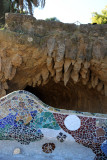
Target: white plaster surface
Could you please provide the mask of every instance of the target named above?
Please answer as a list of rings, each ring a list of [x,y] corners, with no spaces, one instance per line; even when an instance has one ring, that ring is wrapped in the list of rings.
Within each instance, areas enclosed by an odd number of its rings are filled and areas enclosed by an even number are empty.
[[[40,141],[32,142],[28,145],[23,145],[16,141],[2,140],[0,142],[0,160],[94,160],[95,155],[90,148],[84,147],[83,145],[76,143],[73,137],[62,130],[54,131],[56,130],[48,129],[41,129],[44,135],[44,138]],[[54,143],[56,147],[54,151],[53,152],[48,154],[43,152],[42,149],[42,145],[45,143]],[[59,133],[60,132],[61,132],[67,135],[67,137],[63,143],[62,141],[62,143],[57,140],[56,137]],[[21,154],[17,155],[13,155],[13,152],[15,148],[20,148],[21,150]]]
[[[81,122],[78,116],[74,115],[70,115],[65,118],[64,123],[67,129],[72,130],[70,131],[74,131],[80,128],[81,124]]]
[[[50,140],[53,139],[51,140],[55,139],[56,142],[57,139],[56,138],[59,134],[60,132],[66,135],[67,135],[67,137],[65,141],[68,142],[66,141],[70,141],[75,142],[75,139],[69,134],[63,130],[62,129],[58,130],[55,130],[46,128],[42,128],[41,130],[44,135],[44,137],[45,137]],[[62,142],[62,144],[63,144],[63,143]]]

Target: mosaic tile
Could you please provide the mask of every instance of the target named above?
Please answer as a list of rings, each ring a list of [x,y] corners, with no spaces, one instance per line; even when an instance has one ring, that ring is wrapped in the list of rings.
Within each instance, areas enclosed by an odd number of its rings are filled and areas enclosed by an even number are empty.
[[[107,140],[106,140],[102,143],[101,148],[102,152],[103,151],[106,156],[107,156]]]
[[[53,113],[56,120],[60,127],[66,132],[70,134],[74,137],[75,141],[81,144],[82,144],[87,147],[91,148],[96,155],[97,159],[99,156],[101,160],[102,157],[102,159],[106,158],[106,155],[102,152],[100,147],[102,143],[106,140],[106,137],[105,136],[99,137],[97,137],[96,132],[96,118],[92,118],[88,117],[78,116],[80,118],[81,122],[81,127],[78,129],[74,131],[72,131],[66,128],[65,123],[64,125],[64,121],[68,115],[64,115],[56,113]]]
[[[58,136],[57,137],[57,138],[60,142],[64,142],[67,136],[61,132],[60,132]]]
[[[44,144],[43,144],[42,148],[43,152],[48,153],[52,153],[55,148],[55,144],[53,143],[46,143]]]
[[[43,138],[43,134],[37,132],[40,131],[40,128],[48,128],[57,130],[60,129],[60,128],[55,119],[54,118],[53,114],[49,112],[44,108],[43,109],[39,103],[30,97],[30,93],[21,91],[19,91],[19,94],[15,96],[11,97],[10,101],[9,99],[4,103],[0,106],[2,107],[1,112],[1,116],[2,114],[0,121],[0,129],[3,128],[1,129],[5,128],[4,130],[0,130],[2,134],[1,135],[0,138],[1,139],[14,139],[16,140],[22,144],[28,144],[31,142],[29,141],[34,141],[39,140]],[[7,131],[7,125],[10,125]],[[25,94],[22,93],[27,93],[27,95]],[[35,135],[34,132],[33,132],[35,129]],[[5,132],[5,135],[2,135],[4,134]],[[4,111],[3,109],[4,107]],[[27,133],[29,134],[26,134]],[[32,137],[34,138],[31,138]]]
[[[29,143],[34,141],[37,140],[41,140],[43,138],[43,134],[42,134],[41,130],[35,130],[33,127],[33,129],[28,126],[26,126],[20,123],[19,126],[16,127],[16,126],[12,128],[11,127],[9,131],[8,129],[8,136],[11,138],[16,140],[22,144],[26,144],[25,145],[29,144]]]
[[[41,129],[46,128],[53,130],[59,131],[59,135],[56,135],[56,138],[59,143],[64,142],[67,138],[66,134],[61,132],[60,131],[61,129],[74,138],[76,142],[85,146],[86,147],[91,148],[92,150],[96,155],[95,159],[98,160],[107,160],[107,115],[100,115],[102,117],[96,117],[100,114],[95,114],[73,111],[69,111],[63,110],[61,113],[61,109],[54,108],[45,104],[34,95],[26,91],[16,91],[0,99],[0,140],[15,140],[21,143],[22,144],[27,145],[31,142],[38,141],[43,139],[45,135],[42,133]],[[42,151],[46,153],[52,153],[57,146],[56,147],[54,143],[45,143],[42,147]]]
[[[105,136],[105,132],[103,128],[98,128],[96,131],[96,136],[99,137],[103,136],[104,137]]]
[[[81,125],[81,121],[78,116],[74,115],[69,115],[65,118],[64,123],[67,129],[72,130],[72,131],[75,130],[79,129]]]

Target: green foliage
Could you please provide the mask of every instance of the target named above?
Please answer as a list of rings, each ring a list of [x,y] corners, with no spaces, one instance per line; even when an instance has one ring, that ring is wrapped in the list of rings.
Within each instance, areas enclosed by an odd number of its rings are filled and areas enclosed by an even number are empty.
[[[52,21],[61,22],[55,17],[51,17],[53,18],[47,18],[44,20],[48,21]]]
[[[92,15],[92,23],[103,24],[107,24],[107,6],[102,10],[101,14],[96,13],[98,12],[93,12]]]
[[[4,27],[3,27],[1,28],[0,29],[0,30],[4,30]]]

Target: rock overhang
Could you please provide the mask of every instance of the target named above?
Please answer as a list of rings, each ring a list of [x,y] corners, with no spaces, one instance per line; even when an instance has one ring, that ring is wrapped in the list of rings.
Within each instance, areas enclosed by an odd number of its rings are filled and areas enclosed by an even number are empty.
[[[74,93],[78,95],[75,100],[78,103],[74,106],[88,106],[89,109],[91,106],[96,108],[97,112],[107,113],[107,49],[107,25],[83,25],[77,26],[74,24],[64,24],[60,22],[48,22],[41,20],[37,20],[31,16],[16,14],[7,14],[6,19],[5,30],[0,31],[0,67],[1,73],[0,72],[1,89],[1,97],[10,92],[15,90],[22,89],[26,88],[26,86],[38,87],[38,86],[47,88],[46,93],[50,89],[45,86],[51,83],[56,82],[51,88],[58,84],[62,87],[64,84],[66,89],[69,88],[65,93],[67,92],[72,95],[70,92],[70,86]],[[56,92],[63,92],[58,88]],[[87,110],[91,112],[96,112],[91,109]],[[73,98],[72,96],[69,98]],[[73,105],[71,102],[71,106]]]

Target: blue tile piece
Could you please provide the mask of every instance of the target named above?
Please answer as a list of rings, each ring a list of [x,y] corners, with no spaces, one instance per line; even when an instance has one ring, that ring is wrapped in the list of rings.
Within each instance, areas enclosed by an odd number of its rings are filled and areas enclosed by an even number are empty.
[[[107,140],[106,140],[102,143],[101,148],[102,152],[107,156]]]
[[[19,91],[19,94],[23,94],[23,91]]]
[[[6,107],[6,114],[5,111],[1,115],[5,118],[0,119],[0,139],[9,139],[13,140],[14,139],[18,141],[23,144],[28,144],[31,142],[29,141],[34,141],[39,140],[43,138],[43,135],[40,129],[43,128],[48,128],[52,129],[59,130],[60,128],[54,117],[53,113],[47,111],[47,108],[49,108],[49,106],[43,103],[36,97],[30,93],[26,91],[18,91],[13,94],[13,93],[7,96],[9,97],[3,101],[2,102],[1,107]],[[44,108],[43,106],[44,104]]]

